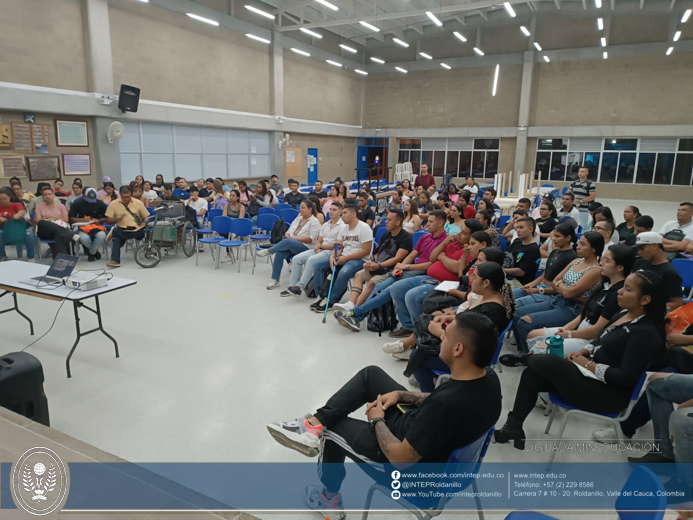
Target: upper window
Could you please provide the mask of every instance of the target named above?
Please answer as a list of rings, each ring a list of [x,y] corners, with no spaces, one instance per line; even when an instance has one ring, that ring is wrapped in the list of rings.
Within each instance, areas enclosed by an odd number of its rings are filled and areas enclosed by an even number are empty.
[[[421,139],[399,139],[399,149],[412,149],[421,150]]]
[[[604,146],[604,150],[615,151],[631,151],[637,150],[638,139],[605,139]]]
[[[537,148],[540,150],[567,150],[568,146],[568,139],[539,139]]]
[[[500,144],[500,139],[474,139],[474,150],[499,150]]]

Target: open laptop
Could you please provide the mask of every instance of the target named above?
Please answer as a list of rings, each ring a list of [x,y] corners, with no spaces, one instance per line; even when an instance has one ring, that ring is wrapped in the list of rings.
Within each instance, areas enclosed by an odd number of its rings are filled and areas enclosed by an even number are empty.
[[[65,279],[71,275],[80,258],[80,257],[63,254],[57,254],[46,274],[42,276],[39,276],[19,281],[22,283],[37,286],[41,284],[54,285],[63,285]]]

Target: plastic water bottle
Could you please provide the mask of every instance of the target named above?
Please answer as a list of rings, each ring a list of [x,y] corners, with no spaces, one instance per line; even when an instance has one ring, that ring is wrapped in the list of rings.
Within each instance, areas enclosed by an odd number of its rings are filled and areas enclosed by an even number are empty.
[[[559,356],[564,358],[564,338],[559,335],[554,335],[546,338],[547,353]]]

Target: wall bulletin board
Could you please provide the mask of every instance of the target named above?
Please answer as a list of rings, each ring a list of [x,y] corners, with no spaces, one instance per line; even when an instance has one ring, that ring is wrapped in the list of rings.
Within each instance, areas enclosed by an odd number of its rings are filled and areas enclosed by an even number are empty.
[[[20,177],[27,177],[27,168],[25,158],[24,156],[0,156],[0,176],[5,178]]]
[[[56,155],[52,156],[48,155],[27,156],[29,176],[30,181],[41,181],[59,179],[61,171],[60,156]]]
[[[62,147],[89,147],[87,121],[77,121],[55,120],[56,130],[56,136],[57,146]]]

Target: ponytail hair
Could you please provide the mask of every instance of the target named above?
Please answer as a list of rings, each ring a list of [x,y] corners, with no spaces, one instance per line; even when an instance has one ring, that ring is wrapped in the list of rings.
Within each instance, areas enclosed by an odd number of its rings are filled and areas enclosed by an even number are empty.
[[[505,275],[502,267],[498,264],[494,262],[487,262],[478,266],[476,270],[477,275],[483,280],[488,280],[493,290],[501,293],[507,317],[512,318],[515,314],[517,309],[515,300],[510,285],[505,282]]]
[[[644,308],[645,315],[655,327],[663,340],[666,338],[666,324],[671,320],[666,316],[667,310],[666,305],[668,297],[664,288],[664,282],[659,276],[649,271],[643,270],[639,270],[632,274],[638,277],[639,285],[641,296],[651,296],[651,301]]]
[[[558,232],[562,235],[570,239],[571,244],[573,249],[576,249],[577,242],[578,240],[576,235],[575,228],[571,224],[567,223],[557,225],[554,230]]]

